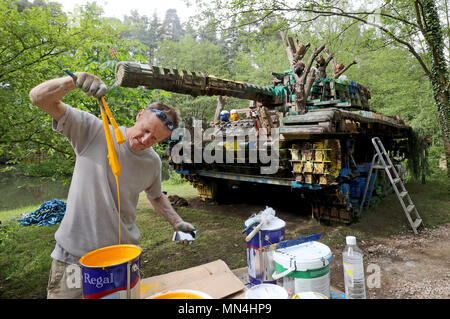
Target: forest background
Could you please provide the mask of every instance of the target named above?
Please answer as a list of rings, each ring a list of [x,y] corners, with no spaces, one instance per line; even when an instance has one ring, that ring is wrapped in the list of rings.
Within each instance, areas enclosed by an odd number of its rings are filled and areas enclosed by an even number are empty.
[[[271,71],[278,72],[291,68],[278,30],[283,27],[303,43],[311,43],[312,49],[325,43],[338,61],[346,65],[354,60],[358,63],[346,72],[348,78],[370,88],[372,97],[370,103],[372,110],[387,115],[398,115],[408,122],[421,137],[429,138],[427,176],[447,178],[438,162],[445,162],[444,140],[445,132],[437,107],[432,84],[420,61],[432,67],[432,59],[425,40],[407,28],[401,30],[410,40],[421,60],[411,54],[411,50],[382,32],[376,25],[381,24],[393,29],[402,26],[380,14],[372,23],[355,23],[354,19],[343,15],[325,14],[304,10],[299,17],[264,7],[258,13],[245,10],[251,1],[196,1],[200,12],[182,24],[175,8],[167,10],[163,18],[155,12],[150,18],[134,10],[122,19],[106,17],[102,7],[94,2],[77,7],[71,12],[63,12],[57,1],[0,0],[0,167],[2,171],[12,171],[30,176],[48,176],[69,183],[75,157],[70,145],[63,136],[52,131],[50,117],[31,104],[28,93],[33,87],[44,81],[64,75],[63,68],[74,72],[85,71],[99,76],[109,88],[106,99],[119,125],[132,126],[137,112],[148,104],[158,100],[177,106],[183,118],[196,117],[212,121],[217,103],[217,97],[194,97],[157,90],[132,89],[122,88],[115,84],[114,67],[120,61],[129,61],[193,71],[200,71],[219,77],[268,86],[272,82]],[[442,51],[445,62],[449,60],[449,13],[447,0],[431,1],[438,15],[443,42]],[[70,105],[99,115],[98,102],[75,89],[67,95],[64,101]],[[248,107],[248,101],[229,98],[226,105],[227,109]],[[154,146],[163,159],[167,157],[167,144]],[[410,13],[413,1],[397,1],[405,6],[396,8]],[[370,3],[357,8],[358,12],[371,12]],[[384,1],[384,8],[392,7],[391,1]],[[445,66],[448,84],[448,62]],[[166,166],[165,171],[166,179],[170,174]],[[344,6],[346,1],[334,1]]]

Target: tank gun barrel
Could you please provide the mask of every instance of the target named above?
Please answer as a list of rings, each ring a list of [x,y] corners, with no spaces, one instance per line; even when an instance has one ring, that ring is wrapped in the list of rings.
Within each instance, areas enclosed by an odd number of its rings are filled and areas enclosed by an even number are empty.
[[[270,88],[242,82],[224,79],[198,72],[186,71],[130,62],[121,61],[117,64],[115,72],[116,76],[116,82],[119,86],[133,88],[140,86],[150,89],[161,89],[172,92],[197,96],[211,96],[215,95],[228,96],[244,99],[259,101],[268,104],[272,104],[276,103],[276,97]]]

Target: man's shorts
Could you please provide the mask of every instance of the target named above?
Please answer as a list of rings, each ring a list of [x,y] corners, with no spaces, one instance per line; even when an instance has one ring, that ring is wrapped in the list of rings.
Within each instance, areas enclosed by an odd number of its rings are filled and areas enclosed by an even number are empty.
[[[81,270],[80,266],[66,263],[53,259],[51,267],[47,289],[47,299],[78,299],[82,298],[81,275]]]

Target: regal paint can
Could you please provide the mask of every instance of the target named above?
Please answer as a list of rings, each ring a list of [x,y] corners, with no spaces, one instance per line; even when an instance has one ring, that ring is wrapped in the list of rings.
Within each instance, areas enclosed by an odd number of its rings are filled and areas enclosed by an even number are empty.
[[[80,260],[82,271],[82,287],[84,299],[140,299],[140,273],[139,269],[140,263],[140,257],[142,250],[140,247],[133,245],[114,245],[101,248],[90,252],[83,256]]]
[[[273,256],[276,272],[272,275],[277,278],[283,278],[283,287],[287,290],[295,293],[312,292],[316,292],[324,295],[330,299],[330,264],[332,260],[332,253],[329,247],[317,241],[312,241],[285,248],[276,249]]]
[[[276,284],[276,280],[272,278],[272,274],[275,270],[274,266],[273,255],[274,251],[268,252],[264,250],[264,247],[283,241],[285,237],[285,222],[277,217],[273,217],[266,224],[262,226],[260,230],[250,241],[246,243],[248,269],[249,281],[255,285],[266,283]],[[254,227],[248,227],[255,223],[255,217],[251,217],[245,221],[246,235],[249,235],[252,231]]]

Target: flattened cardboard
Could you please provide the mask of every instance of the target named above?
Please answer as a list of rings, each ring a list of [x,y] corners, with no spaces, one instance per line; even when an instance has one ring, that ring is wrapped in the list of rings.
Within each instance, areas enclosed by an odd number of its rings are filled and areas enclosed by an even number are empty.
[[[235,296],[241,294],[235,294],[247,288],[244,284],[228,267],[224,261],[220,259],[209,263],[187,269],[147,278],[141,280],[141,299],[147,298],[155,294],[180,289],[189,289],[198,290],[208,294],[213,298],[220,299],[230,296]]]

